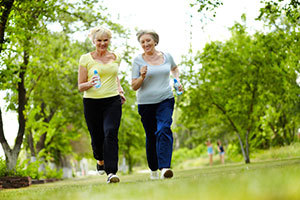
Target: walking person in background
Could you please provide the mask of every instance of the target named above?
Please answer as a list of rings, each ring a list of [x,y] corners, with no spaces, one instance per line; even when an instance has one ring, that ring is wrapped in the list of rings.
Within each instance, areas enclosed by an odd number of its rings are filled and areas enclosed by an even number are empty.
[[[105,171],[108,176],[107,183],[115,183],[120,181],[119,177],[116,174],[118,170],[118,131],[120,123],[122,110],[121,105],[126,99],[118,77],[118,71],[121,59],[120,56],[108,50],[111,38],[111,30],[101,27],[97,27],[92,29],[89,36],[96,48],[95,51],[82,55],[79,62],[78,81],[78,85],[79,91],[84,92],[83,97],[84,113],[88,129],[91,136],[91,141],[94,157],[97,161],[96,167],[99,174],[104,174]]]
[[[206,143],[207,147],[207,151],[209,156],[209,163],[211,167],[213,163],[213,155],[214,151],[213,153],[213,148],[212,144],[210,140],[209,139]]]
[[[170,71],[175,79],[176,78],[179,83],[179,90],[183,92],[183,89],[179,79],[179,70],[172,57],[169,53],[159,51],[155,49],[159,42],[159,36],[154,30],[142,30],[137,33],[137,38],[144,52],[136,57],[133,62],[132,77],[132,86],[133,90],[137,91],[137,96],[138,110],[146,135],[146,150],[148,165],[151,170],[150,179],[159,179],[159,174],[158,169],[161,170],[161,179],[173,177],[173,172],[170,168],[172,155],[173,137],[171,129],[173,109],[174,109],[174,98],[171,85],[170,84]]]
[[[221,164],[224,164],[224,157],[225,153],[224,148],[222,145],[221,141],[219,140],[218,139],[217,144],[220,157]]]

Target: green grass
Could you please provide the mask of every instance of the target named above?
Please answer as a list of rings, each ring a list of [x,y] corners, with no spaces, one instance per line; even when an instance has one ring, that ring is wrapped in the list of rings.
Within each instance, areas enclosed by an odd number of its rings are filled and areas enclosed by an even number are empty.
[[[204,167],[185,170],[175,170],[175,174],[174,178],[167,180],[158,180],[152,181],[148,179],[149,174],[137,174],[120,176],[121,180],[120,184],[106,184],[105,176],[94,176],[67,180],[51,183],[31,186],[26,188],[16,189],[6,189],[0,191],[0,200],[28,200],[32,199],[45,200],[49,199],[78,200],[115,199],[127,199],[131,200],[138,199],[170,199],[174,200],[195,199],[247,199],[261,199],[265,200],[274,199],[300,199],[300,158],[290,158],[286,159],[257,162],[248,165],[242,164],[235,164],[217,165],[210,167]]]

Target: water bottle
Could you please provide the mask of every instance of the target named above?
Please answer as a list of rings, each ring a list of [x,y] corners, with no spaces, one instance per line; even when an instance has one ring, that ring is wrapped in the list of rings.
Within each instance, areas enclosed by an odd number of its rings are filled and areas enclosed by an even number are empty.
[[[174,87],[176,91],[177,95],[180,95],[184,92],[180,91],[179,92],[179,87],[180,85],[178,81],[176,81],[178,80],[174,78]]]
[[[98,78],[98,80],[97,80],[95,85],[93,86],[96,88],[100,88],[101,87],[101,83],[99,74],[98,74],[97,70],[94,70],[94,76],[95,74]]]

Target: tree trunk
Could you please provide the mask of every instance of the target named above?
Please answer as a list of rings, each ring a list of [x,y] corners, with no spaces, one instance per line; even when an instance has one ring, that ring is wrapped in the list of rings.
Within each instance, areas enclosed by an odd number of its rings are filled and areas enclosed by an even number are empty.
[[[3,45],[5,42],[4,38],[6,26],[9,16],[10,12],[11,12],[14,1],[15,0],[2,0],[2,2],[0,4],[0,11],[2,14],[0,20],[0,53],[1,53],[3,49]]]
[[[249,137],[250,131],[247,131],[245,139],[246,140],[245,151],[246,149],[245,154],[246,152],[245,162],[246,164],[250,163],[250,159],[249,154],[250,150],[249,152]]]
[[[36,152],[34,147],[34,143],[32,133],[33,132],[29,131],[28,140],[28,144],[30,151],[31,157],[36,157]]]
[[[6,159],[6,166],[8,170],[9,171],[13,170],[15,168],[17,161],[19,152],[13,151],[12,152],[7,154],[8,153],[5,153]]]
[[[0,141],[2,145],[6,158],[6,164],[7,170],[11,171],[15,168],[18,156],[20,152],[21,146],[23,141],[23,137],[25,132],[25,126],[26,120],[24,114],[25,106],[27,101],[26,98],[26,92],[24,84],[25,74],[27,66],[29,62],[29,57],[28,53],[24,50],[24,57],[23,55],[24,62],[21,66],[20,73],[19,71],[19,76],[20,82],[18,82],[18,118],[19,128],[15,142],[14,148],[12,149],[10,148],[4,135],[2,117],[1,109],[0,112]]]
[[[246,153],[242,140],[239,133],[237,131],[236,133],[239,140],[240,145],[243,156],[246,164],[250,163],[250,161],[249,154]]]

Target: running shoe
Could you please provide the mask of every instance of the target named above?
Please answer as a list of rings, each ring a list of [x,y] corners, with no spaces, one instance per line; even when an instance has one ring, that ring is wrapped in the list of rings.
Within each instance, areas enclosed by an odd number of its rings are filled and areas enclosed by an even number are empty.
[[[150,174],[150,179],[153,180],[159,179],[159,173],[156,169],[156,171],[151,171]]]
[[[172,178],[173,176],[173,171],[169,168],[163,168],[161,171],[161,179]]]
[[[120,180],[118,176],[114,174],[110,173],[108,176],[107,183],[116,183],[120,182]]]

